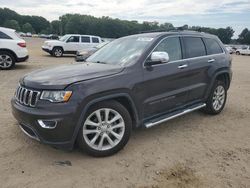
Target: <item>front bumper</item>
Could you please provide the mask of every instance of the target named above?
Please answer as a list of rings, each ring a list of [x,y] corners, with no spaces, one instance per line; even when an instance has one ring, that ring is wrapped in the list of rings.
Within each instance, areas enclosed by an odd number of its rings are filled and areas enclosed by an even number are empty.
[[[49,48],[45,46],[42,46],[42,50],[48,53],[52,53],[52,49]]]
[[[11,100],[12,108],[12,113],[18,122],[20,127],[25,134],[34,139],[44,144],[48,144],[58,148],[65,149],[72,149],[74,145],[75,139],[73,135],[76,128],[77,123],[77,119],[74,118],[73,112],[70,112],[70,109],[66,108],[60,108],[56,111],[50,111],[43,109],[35,108],[24,106],[16,102],[14,98]],[[45,129],[39,125],[38,120],[52,120],[57,122],[57,126],[52,129]]]

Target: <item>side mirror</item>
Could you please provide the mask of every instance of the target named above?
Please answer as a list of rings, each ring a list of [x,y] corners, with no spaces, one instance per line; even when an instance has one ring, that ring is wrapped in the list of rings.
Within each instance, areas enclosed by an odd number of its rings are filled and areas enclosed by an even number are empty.
[[[157,51],[159,52],[153,52],[150,57],[150,58],[147,62],[146,64],[150,66],[152,65],[165,63],[169,62],[169,56],[167,52],[161,51]]]

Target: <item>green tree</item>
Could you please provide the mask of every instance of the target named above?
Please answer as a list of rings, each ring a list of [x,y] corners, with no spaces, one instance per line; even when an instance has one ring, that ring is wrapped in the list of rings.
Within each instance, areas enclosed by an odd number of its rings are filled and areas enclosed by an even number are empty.
[[[18,22],[15,20],[8,20],[4,23],[4,27],[15,29],[16,31],[20,31],[20,27]]]
[[[34,30],[31,24],[29,23],[25,23],[22,27],[22,31],[26,33],[28,32],[33,33],[34,33]]]
[[[246,27],[241,33],[239,36],[238,41],[239,42],[242,44],[250,44],[250,32]]]
[[[61,22],[59,20],[55,20],[51,22],[51,33],[58,34],[58,35],[62,35],[62,29]]]

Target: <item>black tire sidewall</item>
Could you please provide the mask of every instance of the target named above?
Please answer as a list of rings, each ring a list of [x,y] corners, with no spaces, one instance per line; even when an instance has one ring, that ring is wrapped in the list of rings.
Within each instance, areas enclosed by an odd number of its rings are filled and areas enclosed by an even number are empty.
[[[227,97],[227,91],[225,83],[221,81],[217,80],[216,80],[214,84],[208,99],[206,105],[207,105],[206,108],[206,112],[208,112],[210,114],[214,114],[214,115],[218,114],[223,110],[226,103]],[[218,86],[222,86],[224,88],[225,92],[225,98],[224,102],[222,106],[219,110],[215,110],[213,106],[213,97],[215,90]]]
[[[82,125],[79,131],[77,140],[78,142],[79,147],[85,152],[90,155],[96,157],[103,157],[112,155],[116,153],[122,149],[127,143],[130,137],[132,128],[132,121],[129,113],[125,107],[119,103],[115,101],[105,101],[107,102],[102,102],[95,105],[91,107],[90,108],[86,114],[84,120],[82,121]],[[87,117],[92,113],[101,108],[108,108],[113,109],[119,113],[122,117],[125,123],[125,131],[122,140],[113,148],[108,150],[100,151],[94,149],[89,146],[85,141],[82,134],[83,130],[83,125]]]
[[[15,61],[16,61],[13,55],[10,53],[6,51],[0,51],[0,55],[8,55],[12,60],[12,65],[10,67],[6,68],[4,68],[0,67],[0,70],[7,70],[12,69],[15,65]]]

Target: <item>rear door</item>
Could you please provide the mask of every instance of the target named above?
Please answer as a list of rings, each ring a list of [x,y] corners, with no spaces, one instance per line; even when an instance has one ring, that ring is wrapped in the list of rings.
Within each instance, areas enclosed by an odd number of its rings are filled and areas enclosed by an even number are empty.
[[[80,47],[81,45],[81,50],[85,49],[93,47],[92,46],[92,44],[90,36],[81,36],[81,43]]]
[[[189,80],[190,90],[188,94],[188,102],[191,103],[202,101],[204,99],[205,93],[209,83],[210,83],[210,76],[209,71],[213,68],[213,64],[218,60],[217,54],[221,54],[223,52],[218,43],[213,39],[207,39],[199,37],[185,36],[183,37],[183,41],[185,52],[185,57],[188,61],[189,65]]]

